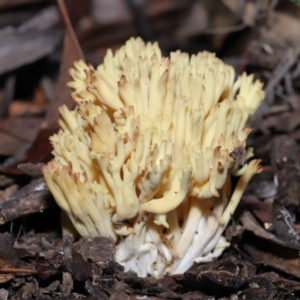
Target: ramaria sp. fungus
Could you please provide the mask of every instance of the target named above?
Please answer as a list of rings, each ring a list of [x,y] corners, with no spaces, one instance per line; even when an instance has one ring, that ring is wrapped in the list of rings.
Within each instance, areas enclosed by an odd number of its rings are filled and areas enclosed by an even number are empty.
[[[116,243],[115,260],[129,270],[135,271],[141,277],[149,275],[159,278],[166,274],[176,274],[184,272],[196,262],[204,262],[220,255],[228,244],[222,234],[230,220],[249,181],[260,169],[258,160],[252,160],[248,163],[238,163],[233,154],[235,149],[245,149],[245,142],[250,130],[245,127],[246,122],[260,104],[264,96],[261,83],[244,73],[235,80],[234,70],[210,53],[203,52],[190,56],[179,51],[172,52],[169,57],[163,57],[157,43],[145,43],[139,38],[132,38],[114,54],[108,49],[104,62],[95,69],[82,61],[76,62],[70,72],[73,81],[68,84],[73,89],[72,96],[78,107],[72,112],[65,105],[60,108],[60,131],[51,137],[54,158],[43,169],[46,182],[56,201],[81,236],[90,237],[100,236],[111,237]],[[231,175],[240,177],[235,187],[231,186]],[[246,159],[251,158],[252,152],[249,148],[245,153]]]

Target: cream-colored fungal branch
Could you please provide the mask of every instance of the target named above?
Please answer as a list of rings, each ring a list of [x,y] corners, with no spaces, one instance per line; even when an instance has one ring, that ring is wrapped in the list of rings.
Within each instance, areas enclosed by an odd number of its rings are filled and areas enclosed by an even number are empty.
[[[191,267],[194,262],[204,262],[218,256],[228,244],[222,234],[235,210],[250,179],[261,170],[256,159],[242,166],[234,160],[233,152],[237,149],[244,149],[250,129],[245,128],[246,122],[260,104],[264,96],[261,83],[253,80],[253,75],[242,74],[235,80],[234,70],[210,53],[203,52],[190,56],[179,51],[171,53],[170,57],[163,57],[157,43],[145,43],[140,39],[132,38],[114,54],[109,49],[102,65],[95,69],[82,61],[76,62],[70,72],[73,81],[68,84],[73,89],[72,96],[77,103],[77,108],[71,112],[64,106],[60,108],[60,131],[51,137],[54,158],[43,170],[46,181],[56,201],[80,235],[89,237],[102,236],[113,238],[116,244],[115,260],[129,270],[137,272],[139,276],[152,275],[159,278],[166,274],[182,273]],[[236,186],[231,185],[231,175],[241,176]]]

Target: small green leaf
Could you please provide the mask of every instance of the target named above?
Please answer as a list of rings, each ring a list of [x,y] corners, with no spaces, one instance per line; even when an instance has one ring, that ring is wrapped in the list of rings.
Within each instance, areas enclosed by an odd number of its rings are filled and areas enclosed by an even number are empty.
[[[289,0],[294,3],[295,3],[295,4],[300,6],[300,0]]]

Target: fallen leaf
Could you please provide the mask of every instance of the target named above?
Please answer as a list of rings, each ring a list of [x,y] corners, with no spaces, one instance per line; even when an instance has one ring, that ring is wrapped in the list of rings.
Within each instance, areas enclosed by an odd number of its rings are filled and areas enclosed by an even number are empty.
[[[52,146],[49,141],[49,137],[59,129],[58,122],[59,112],[58,107],[65,104],[71,109],[75,107],[75,102],[72,100],[70,90],[66,85],[70,79],[69,74],[69,68],[73,66],[74,61],[84,58],[82,52],[77,40],[73,29],[63,0],[58,0],[57,3],[65,26],[65,30],[63,52],[62,62],[60,68],[60,72],[53,99],[49,107],[40,130],[33,144],[26,154],[22,159],[18,159],[13,161],[2,170],[4,172],[9,172],[20,173],[20,171],[17,167],[18,164],[28,162],[36,163],[47,162],[51,157]]]
[[[43,210],[55,206],[55,203],[51,196],[44,180],[44,178],[39,178],[41,179],[34,180],[29,184],[20,189],[20,190],[11,196],[5,199],[0,202],[0,224],[3,224],[24,216],[39,212],[43,212]]]
[[[289,249],[285,247],[276,246],[265,241],[261,241],[259,244],[258,242],[256,247],[254,244],[248,244],[244,245],[244,249],[253,257],[255,265],[262,264],[266,266],[270,266],[276,269],[284,272],[295,277],[300,278],[299,257],[299,250]],[[259,249],[263,246],[263,250]],[[257,245],[260,244],[260,247]]]

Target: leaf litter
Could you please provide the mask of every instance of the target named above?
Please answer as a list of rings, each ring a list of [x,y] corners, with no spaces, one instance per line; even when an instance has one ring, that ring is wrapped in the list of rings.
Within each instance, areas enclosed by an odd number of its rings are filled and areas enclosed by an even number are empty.
[[[17,26],[11,27],[9,23],[0,28],[0,39],[7,41],[6,48],[15,50],[14,43],[24,46],[28,44],[38,50],[26,57],[25,48],[20,47],[18,60],[14,59],[15,55],[12,51],[0,69],[0,153],[1,159],[0,192],[0,220],[1,224],[0,245],[0,299],[228,299],[298,299],[300,295],[299,253],[300,247],[299,197],[300,165],[299,147],[300,133],[299,113],[300,109],[300,53],[299,48],[300,8],[290,1],[266,1],[260,6],[258,1],[222,1],[223,6],[218,8],[205,0],[200,6],[192,1],[152,1],[137,8],[135,1],[128,1],[130,5],[124,9],[118,1],[113,1],[119,18],[107,18],[95,12],[103,0],[79,1],[77,9],[62,1],[56,6],[47,6],[46,1],[26,1],[14,3],[27,17],[27,21],[20,23],[18,13],[9,6],[0,6],[0,13],[9,12],[16,20]],[[133,273],[123,271],[123,267],[112,260],[115,247],[111,239],[98,237],[93,239],[81,238],[75,241],[69,236],[60,237],[60,213],[41,176],[40,169],[50,158],[51,147],[48,141],[48,136],[57,130],[58,106],[65,104],[74,107],[66,84],[69,80],[68,71],[74,60],[84,57],[91,62],[100,62],[107,47],[115,48],[130,36],[136,34],[145,38],[158,40],[166,52],[179,48],[185,51],[194,52],[204,49],[216,52],[230,61],[234,61],[237,70],[249,69],[265,82],[266,100],[251,122],[254,129],[248,143],[255,148],[255,155],[261,159],[265,171],[256,177],[249,186],[225,234],[231,245],[220,258],[210,263],[196,265],[184,274],[163,277],[160,281],[150,277],[140,278]],[[19,83],[33,70],[39,68],[43,69],[47,66],[60,66],[60,72],[55,74],[40,72],[29,85],[31,93]],[[195,27],[187,17],[194,8],[202,16],[203,22]],[[232,156],[242,165],[244,161],[244,153],[236,149]],[[58,60],[59,54],[58,43],[63,43],[62,57]],[[95,11],[91,16],[86,8],[87,2]],[[64,22],[58,23],[58,7]],[[236,47],[228,47],[231,41],[235,41]],[[64,43],[60,35],[64,28]],[[83,49],[79,47],[74,30]]]

